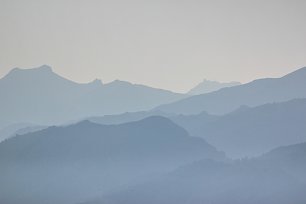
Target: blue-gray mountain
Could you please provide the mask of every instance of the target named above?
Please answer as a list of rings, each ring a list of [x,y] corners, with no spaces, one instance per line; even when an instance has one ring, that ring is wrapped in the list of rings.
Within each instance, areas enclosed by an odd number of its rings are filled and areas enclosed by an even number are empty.
[[[141,119],[153,115],[161,115],[170,119],[188,131],[190,135],[203,138],[218,149],[224,151],[229,157],[236,158],[257,156],[279,146],[294,144],[306,141],[306,99],[295,99],[285,102],[267,104],[252,108],[246,106],[242,106],[237,110],[227,114],[219,116],[215,115],[211,115],[205,112],[195,115],[178,115],[166,113],[159,111],[129,113],[118,115],[89,118],[95,122],[105,124],[116,124]]]
[[[46,126],[42,126],[29,123],[16,123],[18,124],[13,124],[9,125],[4,128],[0,129],[0,142],[2,142],[4,140],[14,136],[17,134],[25,134],[25,133],[37,131],[46,128]]]
[[[71,120],[75,120],[95,115],[116,114],[131,111],[136,111],[147,110],[159,105],[172,102],[185,97],[183,94],[179,94],[159,89],[156,89],[141,85],[137,85],[117,80],[108,84],[102,84],[99,79],[87,84],[79,84],[63,78],[53,72],[49,66],[44,65],[38,68],[24,70],[17,68],[14,69],[0,80],[0,127],[7,125],[26,122],[44,125],[60,124]]]
[[[239,82],[229,82],[221,83],[223,82],[212,81],[204,79],[201,83],[196,86],[189,91],[188,94],[192,95],[196,95],[208,93],[215,91],[216,91],[223,88],[228,87],[236,86],[242,84]]]
[[[177,116],[177,114],[167,113],[160,111],[141,111],[137,112],[128,112],[121,114],[110,115],[100,116],[88,117],[87,120],[89,120],[95,123],[104,124],[120,124],[134,121],[141,120],[148,117],[153,116],[161,116],[169,118],[172,118]]]
[[[231,162],[219,162],[208,160],[199,161],[179,168],[171,173],[162,176],[156,179],[131,187],[126,190],[108,195],[99,199],[95,199],[85,204],[184,204],[188,203],[197,204],[209,203],[224,204],[259,204],[301,204],[306,203],[306,143],[300,144],[278,148],[258,158],[249,160],[238,160]]]
[[[306,99],[296,99],[287,102],[267,104],[253,108],[243,107],[231,113],[221,116],[214,116],[204,113],[197,115],[172,117],[171,119],[178,124],[186,129],[191,135],[205,138],[207,141],[218,149],[225,151],[228,156],[235,158],[250,157],[262,154],[276,147],[298,143],[306,141],[306,127],[305,123],[306,119]]]
[[[247,105],[251,107],[274,102],[281,102],[297,98],[306,98],[306,67],[305,67],[280,78],[273,78],[261,79],[245,84],[222,89],[211,93],[193,96],[179,101],[158,107],[155,109],[167,112],[189,114],[196,114],[205,111],[212,114],[224,114],[233,111],[243,105]]]
[[[52,127],[36,132],[10,138],[0,143],[0,203],[11,204],[26,204],[63,203],[67,204],[79,202],[124,188],[128,186],[143,182],[173,170],[182,165],[206,158],[218,160],[226,160],[224,153],[218,151],[200,138],[190,137],[186,131],[168,119],[156,116],[147,118],[143,120],[119,125],[101,125],[86,121],[64,127]]]

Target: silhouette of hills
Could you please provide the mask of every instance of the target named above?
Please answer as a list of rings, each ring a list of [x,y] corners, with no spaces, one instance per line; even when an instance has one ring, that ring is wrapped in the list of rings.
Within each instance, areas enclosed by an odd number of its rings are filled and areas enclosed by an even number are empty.
[[[194,115],[181,115],[167,113],[160,111],[138,112],[99,117],[87,118],[92,121],[103,124],[117,124],[142,119],[149,116],[156,115],[160,115],[168,118],[188,131],[190,135],[203,138],[218,149],[222,150],[229,156],[233,158],[252,157],[260,155],[270,150],[279,146],[294,144],[306,141],[306,127],[303,122],[306,121],[306,99],[295,99],[285,102],[265,104],[260,106],[252,107],[242,106],[233,112],[223,115],[212,115],[205,112]]]
[[[238,160],[231,162],[218,162],[210,160],[203,160],[181,167],[170,173],[142,184],[137,185],[120,192],[116,192],[98,199],[93,199],[85,204],[99,204],[103,203],[114,204],[119,204],[123,203],[128,204],[138,204],[142,203],[151,204],[155,203],[164,204],[176,204],[191,203],[195,204],[206,203],[211,203],[226,204],[230,203],[243,204],[257,204],[257,203],[270,204],[304,203],[306,200],[305,190],[306,190],[305,174],[306,168],[306,159],[305,155],[306,147],[306,143],[278,148],[263,156],[252,160]]]
[[[138,112],[128,112],[121,114],[109,115],[101,116],[97,116],[89,117],[86,119],[96,123],[108,125],[106,124],[118,124],[130,122],[144,119],[145,118],[153,116],[162,116],[168,118],[175,117],[176,115],[177,114],[166,113],[159,111],[140,111]]]
[[[224,114],[233,111],[243,105],[251,106],[252,107],[268,103],[277,102],[281,102],[297,98],[305,98],[306,94],[305,90],[306,84],[306,67],[305,67],[279,78],[269,78],[256,80],[249,83],[237,86],[226,88],[210,93],[193,96],[183,99],[179,101],[157,107],[156,110],[173,113],[192,114],[196,114],[205,111],[212,114]]]
[[[32,203],[76,203],[94,196],[116,191],[129,185],[140,183],[173,170],[181,165],[205,158],[220,160],[226,160],[224,153],[220,152],[200,138],[190,137],[186,131],[168,119],[156,115],[139,121],[117,125],[100,125],[86,120],[73,125],[58,127],[52,127],[39,131],[10,138],[0,143],[0,168],[0,197],[2,203]]]
[[[305,143],[301,143],[288,146],[283,146],[276,148],[273,150],[263,155],[258,159],[259,161],[260,162],[275,166],[280,169],[291,175],[297,180],[305,183],[306,181],[306,176],[305,172],[306,168],[305,156],[302,155],[306,155],[306,143],[304,142]]]
[[[150,109],[158,105],[175,101],[184,97],[184,95],[175,93],[168,91],[120,81],[115,81],[108,84],[104,84],[99,80],[95,80],[91,83],[83,84],[76,83],[66,79],[58,75],[52,71],[51,67],[44,65],[40,67],[32,69],[22,69],[16,68],[12,70],[4,77],[0,81],[0,113],[0,127],[7,125],[26,122],[45,125],[58,124],[95,115],[116,114],[131,111],[138,111]]]
[[[273,204],[306,203],[306,180],[306,129],[305,125],[306,117],[306,67],[280,78],[256,80],[247,84],[224,88],[210,93],[183,98],[187,96],[118,80],[105,84],[98,80],[85,84],[76,83],[55,74],[49,66],[44,65],[38,68],[27,70],[16,68],[0,80],[0,127],[8,126],[0,130],[0,180],[0,202],[7,204],[54,204],[81,203],[134,204],[209,203],[226,204],[230,203],[241,204]],[[84,118],[88,119],[68,125],[64,125]],[[46,124],[63,124],[45,128]],[[240,158],[235,160],[227,159],[225,153],[232,158]]]
[[[224,83],[216,81],[212,81],[205,79],[203,81],[189,91],[188,90],[188,94],[192,95],[196,95],[208,93],[219,90],[220,89],[228,87],[236,86],[242,84],[239,82],[226,82]]]
[[[240,158],[246,156],[251,157],[259,155],[279,146],[294,144],[306,141],[306,128],[305,124],[306,118],[306,99],[297,99],[286,102],[267,104],[252,108],[243,107],[231,113],[221,116],[212,116],[205,113],[197,115],[173,117],[172,120],[187,130],[191,135],[201,137],[203,138],[220,150],[225,151],[228,156],[236,158]]]
[[[19,123],[15,124],[12,124],[5,127],[1,129],[0,130],[0,142],[2,142],[4,140],[14,136],[17,134],[25,134],[25,133],[37,131],[46,128],[46,126],[42,126],[34,124],[28,123]]]

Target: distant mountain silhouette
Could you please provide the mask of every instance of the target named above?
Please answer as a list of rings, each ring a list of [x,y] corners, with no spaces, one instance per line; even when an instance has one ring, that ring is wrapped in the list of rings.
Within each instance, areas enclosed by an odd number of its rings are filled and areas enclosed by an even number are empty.
[[[128,112],[121,114],[110,115],[100,116],[88,117],[87,120],[92,121],[92,122],[106,125],[109,124],[119,124],[141,120],[148,117],[153,116],[161,116],[169,118],[174,117],[176,117],[176,114],[166,113],[159,111],[141,111],[137,112]]]
[[[181,165],[206,158],[221,160],[225,160],[224,154],[208,144],[201,138],[190,137],[186,131],[166,118],[155,116],[139,121],[117,125],[101,125],[86,121],[64,127],[50,127],[40,131],[17,136],[6,140],[0,143],[0,202],[8,204],[12,203],[16,204],[23,203],[39,204],[50,203],[74,203],[106,193],[123,189],[129,185],[140,183],[173,170]]]
[[[205,138],[208,142],[226,153],[229,157],[239,158],[247,156],[251,157],[262,154],[270,150],[279,146],[294,144],[306,141],[306,127],[305,123],[306,119],[306,99],[296,99],[287,102],[266,104],[264,105],[252,108],[243,107],[233,112],[223,116],[212,116],[205,113],[197,115],[172,117],[171,119],[178,124],[186,129],[191,135]]]
[[[45,126],[42,126],[29,123],[20,123],[16,124],[12,124],[1,129],[0,130],[0,142],[2,142],[4,140],[16,135],[17,134],[25,134],[27,133],[37,131],[46,128]]]
[[[175,101],[184,97],[184,95],[140,85],[131,84],[127,82],[115,81],[108,84],[104,84],[100,81],[96,80],[91,83],[85,84],[79,84],[68,80],[54,73],[50,66],[45,65],[32,69],[22,69],[16,68],[12,70],[4,77],[0,81],[0,127],[7,125],[26,122],[40,124],[60,124],[72,120],[79,119],[95,115],[116,114],[131,111],[138,111],[150,109],[158,105]]]
[[[236,86],[242,84],[239,82],[228,82],[224,83],[215,81],[212,81],[204,79],[201,83],[196,86],[189,91],[188,94],[192,95],[196,95],[208,93],[219,90],[220,89],[228,87]]]
[[[93,117],[88,119],[94,122],[104,124],[117,124],[142,119],[149,116],[156,115],[160,115],[168,118],[188,131],[190,135],[203,138],[218,149],[224,151],[229,156],[233,158],[251,157],[260,155],[270,150],[279,146],[294,144],[306,141],[306,128],[305,124],[306,118],[306,99],[295,99],[285,102],[267,104],[251,108],[252,107],[243,106],[232,112],[221,116],[209,114],[205,112],[194,115],[183,115],[171,114],[160,111],[138,112],[115,115],[100,117]]]
[[[212,114],[223,114],[228,113],[238,108],[242,105],[252,106],[251,107],[273,102],[281,102],[297,98],[306,98],[306,93],[305,89],[306,85],[306,67],[305,67],[280,78],[271,78],[261,79],[245,84],[233,87],[226,88],[210,93],[193,96],[176,102],[157,107],[156,110],[173,113],[196,114],[205,111]]]
[[[279,147],[265,154],[259,158],[259,162],[268,164],[276,167],[283,170],[284,171],[288,174],[291,175],[297,180],[304,182],[306,182],[306,164],[305,160],[306,150],[306,143],[304,142],[305,143],[296,144],[288,146],[285,146]]]
[[[113,193],[100,199],[94,199],[90,202],[84,202],[87,204],[144,204],[184,204],[188,203],[197,204],[209,203],[226,204],[230,203],[241,204],[283,204],[296,203],[301,204],[306,202],[306,183],[304,179],[306,170],[306,143],[279,148],[261,157],[250,160],[239,160],[228,163],[205,160],[184,166],[168,174],[120,192]]]

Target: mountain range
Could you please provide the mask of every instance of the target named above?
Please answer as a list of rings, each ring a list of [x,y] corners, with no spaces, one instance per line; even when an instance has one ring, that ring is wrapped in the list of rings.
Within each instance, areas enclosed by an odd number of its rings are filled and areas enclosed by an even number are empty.
[[[257,156],[269,151],[274,148],[281,146],[304,142],[306,142],[306,128],[305,124],[306,118],[306,99],[296,99],[286,102],[267,104],[255,107],[243,107],[226,115],[218,116],[210,115],[204,112],[198,115],[194,115],[173,117],[171,119],[178,124],[186,129],[191,135],[201,137],[220,150],[225,151],[228,156],[232,158],[252,157]]]
[[[17,123],[33,123],[43,125],[61,124],[67,122],[95,115],[115,114],[122,113],[129,111],[136,111],[147,110],[159,105],[172,102],[185,97],[185,95],[141,85],[131,84],[132,83],[117,80],[103,85],[101,81],[97,80],[87,84],[80,84],[66,79],[58,75],[52,71],[51,67],[44,65],[40,67],[31,69],[24,69],[16,68],[12,70],[0,80],[0,113],[0,127]]]
[[[227,160],[223,152],[218,151],[202,139],[189,136],[185,130],[164,117],[156,116],[137,121],[118,125],[102,125],[85,121],[73,125],[58,127],[52,127],[42,130],[12,137],[0,143],[0,197],[1,203],[9,204],[20,203],[38,204],[49,203],[75,203],[89,198],[124,189],[128,185],[140,183],[173,170],[182,165],[202,159],[212,159],[222,161]]]
[[[230,203],[241,204],[306,204],[306,125],[306,67],[279,78],[269,78],[256,80],[252,82],[223,88],[204,94],[201,84],[193,90],[203,91],[197,95],[181,94],[116,80],[104,85],[99,79],[85,85],[73,82],[55,74],[49,66],[45,65],[37,68],[25,70],[17,68],[13,70],[0,80],[0,203],[9,204],[151,204],[200,204],[205,203],[226,204]]]
[[[252,107],[264,104],[266,103],[281,102],[297,98],[306,98],[306,67],[305,67],[279,78],[270,78],[260,79],[244,84],[232,87],[224,88],[220,90],[213,92],[189,97],[172,103],[159,106],[155,110],[172,113],[185,114],[196,114],[205,111],[211,114],[216,114],[221,115],[233,111],[243,105],[246,105]]]
[[[89,117],[151,110],[168,113],[181,114],[197,114],[205,111],[211,114],[223,114],[228,113],[244,105],[252,107],[273,102],[280,102],[297,98],[302,98],[306,97],[305,86],[306,88],[306,68],[300,69],[281,78],[255,80],[255,81],[237,86],[224,88],[210,93],[193,96],[175,93],[168,91],[117,80],[103,85],[101,81],[97,80],[87,84],[80,84],[66,79],[58,75],[52,71],[51,67],[44,65],[37,68],[24,70],[17,68],[13,69],[4,77],[0,81],[0,96],[2,100],[0,102],[0,128],[13,124],[24,123],[32,123],[42,125],[50,125],[67,123]]]
[[[204,79],[203,81],[196,86],[190,90],[189,89],[188,94],[192,95],[196,95],[208,93],[216,91],[223,88],[235,86],[242,84],[239,82],[224,82],[224,83],[216,81],[209,81],[211,80]]]
[[[306,173],[306,143],[299,144],[277,148],[262,156],[253,159],[237,160],[230,162],[218,162],[210,160],[203,160],[191,163],[176,169],[170,173],[161,176],[155,179],[130,187],[125,190],[107,195],[100,198],[93,198],[92,201],[85,202],[82,204],[138,204],[142,203],[151,204],[184,204],[188,203],[197,204],[209,203],[224,204],[232,203],[239,204],[287,204],[292,203],[301,204],[306,202]]]
[[[205,112],[193,115],[171,114],[160,111],[137,112],[108,116],[87,118],[91,121],[102,124],[118,124],[142,119],[150,116],[157,115],[163,116],[168,118],[188,131],[190,135],[203,138],[218,149],[225,152],[230,158],[238,158],[258,156],[279,146],[294,144],[306,141],[306,128],[305,124],[306,118],[306,99],[294,99],[289,101],[277,103],[270,103],[254,107],[242,106],[238,109],[230,113],[223,115],[212,115]]]

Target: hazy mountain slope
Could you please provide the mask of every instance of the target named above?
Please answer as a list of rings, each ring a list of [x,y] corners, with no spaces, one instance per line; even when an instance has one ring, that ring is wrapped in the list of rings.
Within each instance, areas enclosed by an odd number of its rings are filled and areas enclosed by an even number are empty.
[[[176,102],[157,107],[156,110],[167,112],[189,114],[195,114],[204,111],[213,114],[222,114],[230,112],[240,107],[241,105],[256,106],[271,102],[280,102],[290,100],[296,98],[302,98],[306,97],[306,66],[281,78],[271,78],[256,80],[246,84],[228,88],[224,88],[218,91],[206,94],[193,96]]]
[[[17,68],[14,69],[0,80],[0,113],[0,127],[15,123],[27,122],[41,124],[60,124],[72,120],[79,119],[95,115],[114,114],[130,111],[137,111],[150,109],[158,105],[175,101],[184,97],[184,95],[140,85],[135,85],[127,82],[115,81],[111,83],[103,85],[99,79],[87,84],[80,84],[67,80],[56,74],[52,70],[49,66],[45,65],[37,68],[24,70]]]
[[[221,116],[211,115],[205,112],[195,115],[185,115],[179,114],[167,113],[160,111],[141,111],[139,112],[130,112],[122,114],[99,116],[86,118],[89,120],[95,123],[104,124],[118,124],[135,121],[143,119],[147,117],[154,116],[162,116],[170,119],[176,123],[183,126],[187,129],[192,133],[198,133],[197,130],[204,124],[202,123],[207,122],[214,121]]]
[[[140,111],[152,109],[157,104],[161,104],[168,103],[168,101],[176,101],[186,97],[182,94],[179,94],[164,90],[158,89],[153,88],[142,85],[138,85],[127,82],[116,80],[116,81],[103,85],[102,89],[97,89],[84,96],[82,100],[84,104],[82,106],[87,108],[89,112],[88,116],[98,115],[113,114],[128,112]],[[93,99],[95,100],[93,104]]]
[[[177,116],[175,115],[177,114],[166,113],[159,111],[141,111],[137,112],[128,112],[121,114],[110,115],[91,117],[87,118],[87,120],[89,120],[95,123],[104,124],[120,124],[134,121],[141,120],[147,117],[154,116],[161,116],[169,118]]]
[[[155,115],[163,115],[187,130],[190,135],[204,138],[211,144],[221,150],[226,152],[230,157],[237,158],[248,156],[254,156],[259,155],[279,146],[288,145],[306,141],[306,128],[305,124],[306,118],[306,99],[296,99],[290,101],[278,103],[267,104],[252,108],[244,106],[233,112],[222,116],[210,115],[205,112],[195,115],[182,115],[170,114],[159,111],[139,112],[90,118],[88,119],[101,124],[116,124],[141,119],[148,116]]]
[[[100,125],[86,121],[66,127],[52,127],[36,132],[14,137],[0,143],[0,199],[1,203],[11,204],[28,203],[34,204],[53,203],[73,203],[82,201],[92,197],[123,188],[128,185],[135,184],[153,178],[158,175],[172,170],[184,164],[205,158],[221,160],[225,159],[224,154],[217,151],[200,138],[190,137],[186,131],[169,120],[161,117],[151,117],[140,121],[118,125]]]
[[[279,146],[294,144],[306,141],[306,128],[305,124],[306,118],[306,99],[295,99],[287,102],[268,104],[252,108],[245,107],[223,116],[208,116],[204,113],[197,115],[173,117],[171,119],[178,124],[183,127],[192,135],[204,138],[211,144],[221,150],[226,152],[228,156],[236,158],[247,156],[254,156],[259,155]]]
[[[293,176],[294,178],[303,182],[306,182],[306,143],[304,142],[305,143],[296,144],[288,146],[285,146],[279,147],[265,154],[259,158],[258,157],[258,162],[264,163],[275,166],[281,169],[287,173]]]
[[[34,127],[34,130],[42,128],[40,129],[44,128],[30,123],[16,123],[18,124],[14,124],[6,126],[5,127],[0,129],[0,142],[1,142],[6,139],[17,134],[21,133],[20,130],[23,133],[32,132],[32,131]]]
[[[78,84],[71,81],[67,80],[52,72],[51,68],[45,65],[38,68],[24,70],[16,68],[0,80],[0,94],[1,98],[0,107],[2,113],[0,117],[7,121],[7,123],[13,123],[28,122],[40,124],[60,122],[70,120],[75,117],[81,117],[83,112],[77,111],[77,103],[83,94],[103,86],[96,82],[85,84]]]
[[[123,191],[106,196],[101,199],[95,199],[91,202],[85,204],[140,204],[144,203],[149,204],[184,204],[188,203],[197,204],[209,203],[224,204],[232,203],[239,204],[256,204],[260,203],[265,204],[301,204],[306,202],[306,197],[305,193],[306,187],[306,183],[302,178],[300,174],[295,171],[289,171],[294,165],[300,172],[304,172],[304,179],[306,170],[306,159],[305,155],[306,147],[305,143],[275,150],[264,156],[256,159],[248,160],[235,161],[231,163],[227,163],[205,160],[181,167],[176,170],[157,179],[135,186]]]
[[[188,94],[192,95],[196,95],[203,94],[211,92],[216,91],[223,88],[228,87],[236,86],[242,84],[239,82],[229,82],[223,83],[215,81],[212,81],[204,79],[203,81],[189,91]]]

